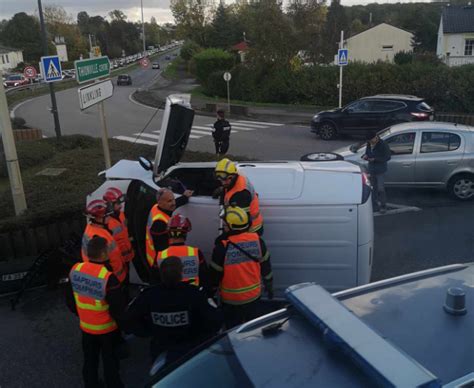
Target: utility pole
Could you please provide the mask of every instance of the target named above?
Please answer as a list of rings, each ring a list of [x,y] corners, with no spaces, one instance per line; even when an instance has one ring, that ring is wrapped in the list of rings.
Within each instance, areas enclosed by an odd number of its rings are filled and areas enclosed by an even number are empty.
[[[144,18],[143,5],[143,0],[141,0],[141,10],[142,26],[142,30],[143,48],[143,55],[145,58],[146,54],[146,49],[145,32]]]
[[[53,83],[49,81],[50,96],[51,94],[52,111],[54,119],[55,131],[57,138],[61,137],[61,131],[57,106]],[[46,26],[45,26],[41,0],[38,0],[38,7],[41,27],[42,35],[42,42],[44,55],[48,57],[48,52],[47,35]],[[43,79],[46,79],[46,74],[43,74]],[[43,69],[43,72],[46,73],[47,69]]]
[[[0,83],[0,129],[7,166],[8,173],[14,205],[15,213],[17,216],[22,214],[27,208],[19,164],[11,125],[6,96],[3,83]],[[0,68],[0,79],[3,71]]]
[[[339,79],[339,108],[343,107],[342,106],[342,96],[343,70],[343,66],[339,66],[340,70]],[[344,31],[341,31],[339,49],[343,50],[344,35]]]

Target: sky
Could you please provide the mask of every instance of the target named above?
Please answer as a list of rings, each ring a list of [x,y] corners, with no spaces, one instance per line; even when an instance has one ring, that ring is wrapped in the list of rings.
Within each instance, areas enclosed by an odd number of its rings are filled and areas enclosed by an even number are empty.
[[[135,21],[141,20],[140,0],[52,0],[54,1],[43,0],[43,5],[52,4],[62,6],[75,20],[78,12],[85,11],[92,16],[98,15],[105,16],[113,9],[120,9],[127,15],[128,20]],[[152,16],[156,18],[157,22],[160,24],[174,21],[169,6],[171,1],[167,0],[143,0],[145,21],[149,21]],[[37,0],[0,0],[0,20],[11,18],[15,13],[22,12],[33,14],[37,12]],[[364,4],[378,2],[373,0],[343,0],[340,2],[344,5]],[[384,0],[383,3],[393,3],[400,2],[400,0]],[[233,0],[226,0],[227,4]],[[407,0],[402,0],[402,2],[407,2]]]

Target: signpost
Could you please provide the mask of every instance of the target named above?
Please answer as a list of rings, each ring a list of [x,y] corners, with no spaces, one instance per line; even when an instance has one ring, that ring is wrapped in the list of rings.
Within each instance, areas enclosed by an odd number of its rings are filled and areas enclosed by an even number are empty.
[[[32,66],[28,66],[24,68],[24,72],[23,73],[26,78],[33,79],[37,77],[37,73],[36,69]]]
[[[227,98],[228,112],[230,115],[230,81],[232,77],[231,73],[229,72],[225,72],[223,76],[223,77],[227,84]]]
[[[80,84],[90,81],[109,76],[110,74],[110,62],[107,56],[103,56],[101,57],[75,61],[76,77],[77,82]]]
[[[150,65],[150,60],[147,58],[146,57],[142,58],[139,62],[141,67],[144,68],[144,69],[149,67]]]
[[[343,47],[344,37],[344,31],[341,31],[340,44],[339,43],[338,58],[338,65],[340,69],[339,82],[338,86],[339,88],[339,108],[343,107],[342,106],[342,93],[343,71],[343,66],[346,66],[348,63],[348,49],[344,49]]]
[[[76,79],[79,84],[94,80],[95,83],[78,89],[80,106],[82,110],[97,104],[99,105],[99,112],[102,129],[102,143],[106,168],[111,168],[111,163],[110,152],[108,140],[108,134],[105,113],[104,105],[103,101],[113,95],[113,86],[110,79],[100,82],[97,80],[110,75],[110,62],[107,56],[101,57],[75,61]]]

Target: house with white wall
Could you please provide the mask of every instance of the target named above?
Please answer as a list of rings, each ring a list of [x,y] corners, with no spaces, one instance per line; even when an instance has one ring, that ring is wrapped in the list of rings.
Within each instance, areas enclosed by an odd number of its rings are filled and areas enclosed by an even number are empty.
[[[463,6],[446,6],[443,10],[438,31],[437,54],[440,59],[449,66],[458,66],[468,64],[474,64],[474,6],[470,5]]]
[[[414,35],[409,32],[386,23],[382,23],[351,37],[345,40],[344,47],[348,49],[349,61],[358,61],[367,63],[371,63],[379,61],[394,62],[395,54],[402,51],[409,52],[413,51],[412,42]]]
[[[16,67],[21,62],[23,62],[23,54],[22,50],[7,47],[0,44],[0,69],[3,71],[8,71]]]

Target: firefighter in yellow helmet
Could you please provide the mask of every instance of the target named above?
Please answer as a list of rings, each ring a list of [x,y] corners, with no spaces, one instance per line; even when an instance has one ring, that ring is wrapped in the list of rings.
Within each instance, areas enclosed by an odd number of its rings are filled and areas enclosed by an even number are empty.
[[[263,235],[263,218],[260,212],[258,195],[248,178],[238,173],[236,164],[230,160],[225,158],[217,163],[215,170],[215,175],[222,188],[220,192],[221,202],[226,208],[231,205],[240,207],[248,213],[250,218],[250,231]]]
[[[273,280],[270,255],[263,240],[257,233],[249,231],[250,221],[247,212],[239,207],[230,206],[225,209],[224,222],[224,232],[216,241],[210,264],[210,281],[212,286],[218,287],[223,308],[224,318],[227,329],[239,324],[245,322],[258,316],[258,306],[262,291],[261,287],[263,282],[269,298],[273,298]]]

